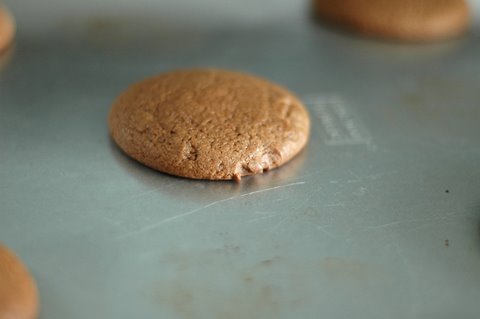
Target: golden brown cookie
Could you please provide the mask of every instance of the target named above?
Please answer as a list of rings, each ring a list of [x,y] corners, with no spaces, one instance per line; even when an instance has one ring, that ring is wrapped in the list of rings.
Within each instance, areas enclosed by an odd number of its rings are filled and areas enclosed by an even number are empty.
[[[299,153],[306,143],[309,135],[310,122],[308,114],[301,102],[291,93],[279,86],[254,76],[230,71],[210,69],[194,69],[171,72],[147,79],[130,87],[114,102],[109,117],[109,127],[111,135],[115,141],[125,153],[147,166],[169,174],[197,179],[225,180],[232,179],[239,180],[242,176],[256,174],[280,166]]]
[[[470,20],[468,7],[465,0],[349,0],[313,0],[316,14],[319,18],[367,35],[391,39],[410,41],[425,41],[449,38],[462,34],[467,28]]]
[[[35,282],[27,269],[16,255],[0,243],[0,319],[33,319],[37,317],[38,313],[38,294]]]
[[[2,53],[11,43],[13,39],[15,31],[15,23],[13,18],[8,9],[0,4],[0,53]]]

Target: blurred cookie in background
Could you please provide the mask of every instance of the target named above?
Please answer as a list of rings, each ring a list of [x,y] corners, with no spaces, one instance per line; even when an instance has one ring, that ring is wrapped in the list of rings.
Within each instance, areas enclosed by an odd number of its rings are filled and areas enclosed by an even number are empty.
[[[319,19],[365,35],[387,39],[415,42],[423,42],[447,39],[461,35],[467,30],[470,20],[469,8],[465,0],[346,0],[313,0],[315,14]]]
[[[3,52],[0,53],[0,71],[3,71],[8,65],[11,61],[13,56],[14,56],[15,50],[15,46],[13,45],[8,46]]]
[[[9,47],[13,40],[15,32],[15,22],[13,17],[9,10],[4,6],[0,4],[0,54],[3,54],[5,50]]]
[[[37,318],[39,305],[37,288],[34,280],[27,269],[19,258],[11,251],[6,247],[0,243],[0,319],[32,319]]]

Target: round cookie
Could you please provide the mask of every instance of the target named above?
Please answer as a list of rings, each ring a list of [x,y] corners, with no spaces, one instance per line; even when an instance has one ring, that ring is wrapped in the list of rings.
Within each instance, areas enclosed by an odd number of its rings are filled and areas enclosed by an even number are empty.
[[[15,24],[14,20],[12,16],[6,7],[0,5],[0,53],[4,51],[11,43],[13,39],[15,31]]]
[[[109,117],[109,129],[114,140],[125,153],[147,166],[169,174],[196,179],[225,180],[233,179],[239,180],[242,176],[256,174],[275,168],[283,164],[300,152],[307,142],[310,125],[309,115],[300,101],[291,93],[279,86],[257,77],[241,73],[214,69],[195,69],[170,72],[147,79],[128,88],[113,104]]]
[[[17,319],[33,319],[37,317],[38,311],[38,294],[35,282],[27,269],[16,255],[0,243],[0,319],[14,318]]]
[[[316,14],[321,19],[367,35],[391,39],[410,41],[426,41],[450,38],[462,34],[467,28],[470,20],[468,6],[465,0],[370,0],[366,1],[356,0],[313,0]]]

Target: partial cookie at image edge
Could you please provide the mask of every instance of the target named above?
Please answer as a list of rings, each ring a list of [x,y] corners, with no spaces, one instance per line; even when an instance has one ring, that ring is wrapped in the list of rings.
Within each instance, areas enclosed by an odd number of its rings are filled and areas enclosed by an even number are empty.
[[[39,310],[39,300],[37,287],[34,279],[27,268],[16,254],[0,243],[0,318],[31,319],[37,318]]]

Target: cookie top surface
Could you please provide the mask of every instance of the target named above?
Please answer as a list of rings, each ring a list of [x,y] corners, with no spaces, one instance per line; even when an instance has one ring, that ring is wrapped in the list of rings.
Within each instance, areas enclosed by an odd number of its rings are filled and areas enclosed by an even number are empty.
[[[305,145],[308,138],[310,123],[308,113],[300,101],[284,88],[257,77],[241,73],[214,69],[194,69],[170,72],[153,77],[131,86],[114,102],[109,117],[109,126],[112,137],[124,152],[145,165],[169,174],[197,179],[238,179],[242,176],[256,174],[280,166],[298,153]]]
[[[38,309],[38,298],[37,289],[34,281],[27,269],[16,255],[0,243],[0,319],[14,318],[17,319],[32,319],[37,317]]]
[[[13,39],[15,31],[15,23],[13,18],[11,14],[6,7],[0,4],[0,53],[5,50],[11,43]]]
[[[462,34],[467,28],[470,20],[468,7],[465,0],[370,0],[366,1],[360,0],[313,0],[316,13],[322,19],[368,35],[392,39],[410,41],[425,41],[449,38]]]

